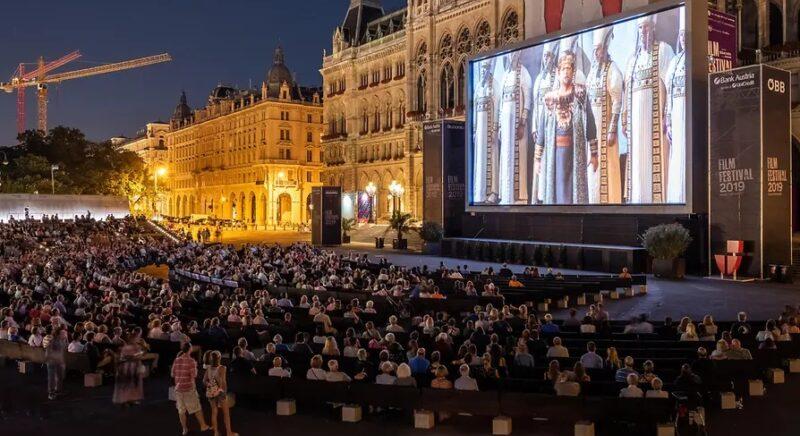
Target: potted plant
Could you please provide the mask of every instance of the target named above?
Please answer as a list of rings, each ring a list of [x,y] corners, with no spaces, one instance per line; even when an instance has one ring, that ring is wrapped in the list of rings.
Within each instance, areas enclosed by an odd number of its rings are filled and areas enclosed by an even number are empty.
[[[398,211],[395,211],[389,221],[389,228],[387,228],[386,233],[392,230],[396,231],[397,238],[393,240],[392,245],[393,248],[402,250],[407,249],[407,239],[403,239],[403,234],[411,231],[411,227],[413,220],[411,214]]]
[[[685,259],[681,257],[692,241],[689,231],[679,223],[661,224],[649,228],[640,237],[643,246],[653,259],[652,266],[653,274],[658,277],[680,279],[684,277],[686,268]]]
[[[354,226],[355,220],[351,218],[346,218],[341,220],[342,232],[342,244],[348,244],[352,241],[348,232],[352,230]]]
[[[441,241],[443,237],[443,231],[442,227],[438,222],[430,221],[425,221],[417,231],[424,243],[423,248],[423,253],[431,255],[437,255],[441,253]]]

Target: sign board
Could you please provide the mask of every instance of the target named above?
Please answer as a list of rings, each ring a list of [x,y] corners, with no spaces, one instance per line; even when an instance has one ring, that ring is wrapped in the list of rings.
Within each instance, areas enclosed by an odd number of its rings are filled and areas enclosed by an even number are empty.
[[[423,172],[424,220],[436,222],[444,227],[446,236],[461,236],[461,222],[466,202],[465,196],[466,180],[465,127],[463,122],[449,120],[424,123],[423,150],[425,158],[423,162]]]
[[[745,258],[739,271],[740,275],[763,278],[769,264],[791,265],[791,155],[790,116],[791,108],[789,72],[763,65],[756,65],[709,75],[709,230],[710,256],[725,254],[728,240],[744,240]],[[715,263],[710,261],[711,274],[717,273]]]
[[[726,71],[737,67],[738,39],[737,16],[711,9],[708,9],[708,39],[709,73]]]
[[[337,245],[341,245],[342,241],[342,232],[341,228],[342,216],[342,194],[341,187],[322,186],[312,188],[312,244],[316,246],[321,245],[326,246]]]

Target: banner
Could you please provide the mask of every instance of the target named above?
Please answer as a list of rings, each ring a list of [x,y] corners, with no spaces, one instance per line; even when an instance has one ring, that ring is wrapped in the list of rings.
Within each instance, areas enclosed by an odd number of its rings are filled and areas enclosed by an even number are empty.
[[[447,236],[461,236],[461,222],[465,207],[465,195],[466,183],[465,126],[463,122],[446,120],[424,123],[423,149],[424,155],[423,168],[424,220],[436,222],[443,226]]]
[[[709,84],[709,234],[711,275],[717,273],[713,256],[727,253],[727,240],[744,241],[744,258],[738,274],[763,278],[768,264],[791,265],[790,164],[790,76],[788,72],[761,65],[756,65],[710,75]]]
[[[725,71],[735,68],[737,65],[738,41],[737,26],[737,16],[711,9],[708,9],[708,37],[709,73]]]

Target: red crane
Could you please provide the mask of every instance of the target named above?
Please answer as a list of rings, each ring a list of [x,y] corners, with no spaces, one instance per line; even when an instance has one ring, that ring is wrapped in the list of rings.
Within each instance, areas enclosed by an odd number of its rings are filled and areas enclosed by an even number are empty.
[[[47,64],[41,56],[34,71],[26,71],[26,64],[21,62],[8,82],[0,82],[0,88],[8,93],[17,90],[17,128],[19,133],[25,132],[26,126],[25,103],[25,89],[36,85],[38,93],[38,130],[46,132],[47,128],[47,91],[49,84],[68,80],[147,66],[159,63],[171,61],[171,56],[167,53],[98,66],[94,67],[49,75],[50,72],[82,56],[78,51],[74,51]]]

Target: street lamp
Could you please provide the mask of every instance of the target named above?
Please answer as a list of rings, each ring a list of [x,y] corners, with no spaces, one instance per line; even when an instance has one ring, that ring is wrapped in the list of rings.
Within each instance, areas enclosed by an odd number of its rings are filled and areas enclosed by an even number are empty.
[[[58,165],[51,165],[51,180],[52,194],[55,195],[54,172],[60,169]]]
[[[396,181],[392,181],[389,186],[390,193],[393,198],[393,214],[395,211],[400,212],[400,200],[403,195],[405,191],[404,187],[400,183]]]
[[[158,186],[158,176],[164,177],[167,173],[167,167],[161,166],[154,171],[154,193],[153,206],[153,210],[155,217],[158,217],[159,215],[157,208]]]
[[[374,197],[377,190],[377,188],[373,182],[369,182],[365,188],[365,191],[369,197],[370,201],[370,213],[369,220],[371,223],[375,223],[374,213],[375,205]]]

